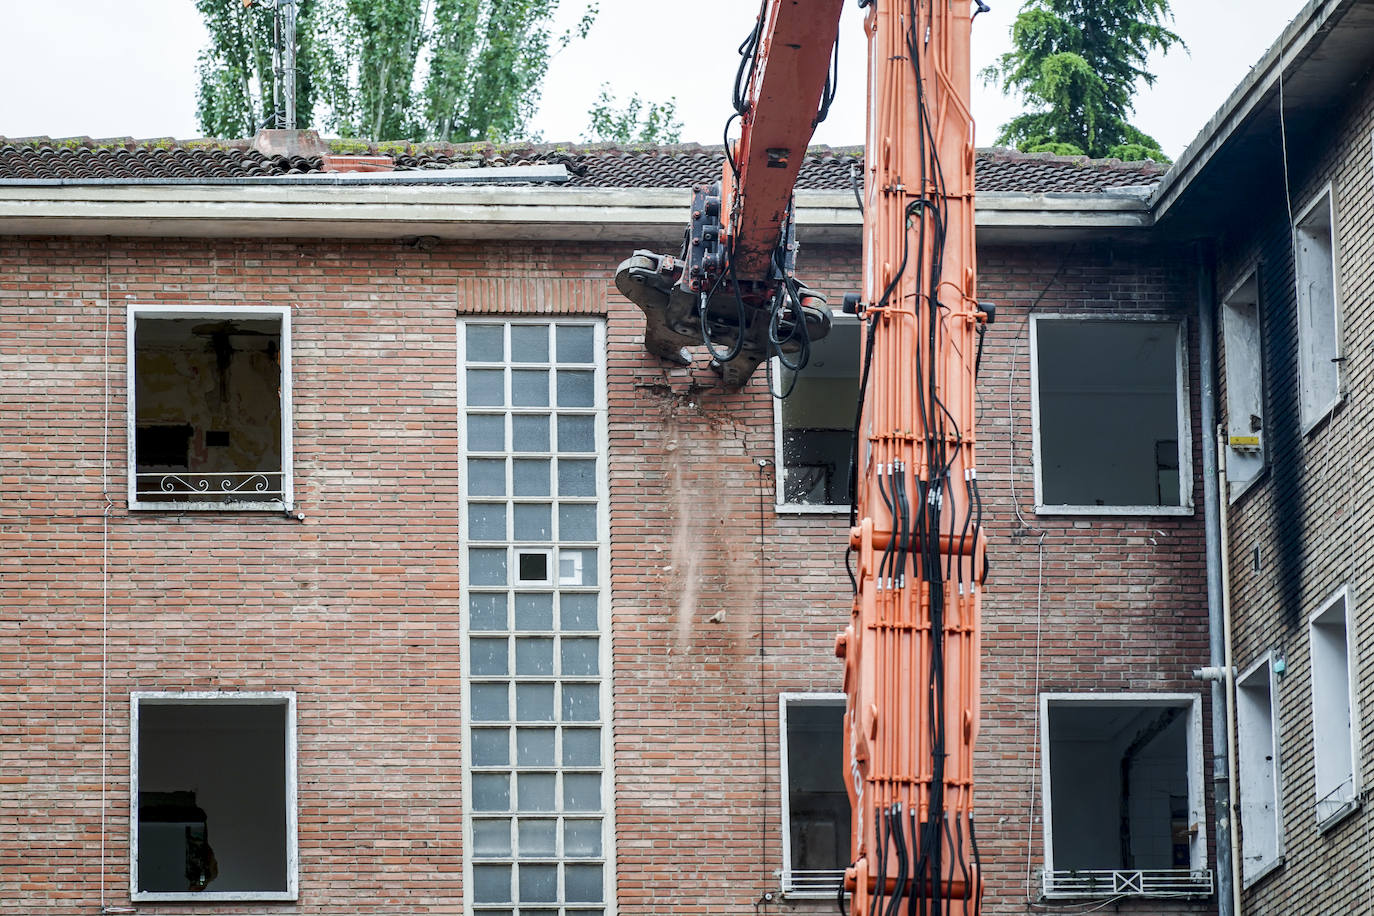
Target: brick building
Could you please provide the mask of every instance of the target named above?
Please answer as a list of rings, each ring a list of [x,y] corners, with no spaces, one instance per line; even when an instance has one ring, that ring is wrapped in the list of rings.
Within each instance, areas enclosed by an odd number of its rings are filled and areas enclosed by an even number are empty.
[[[269,157],[241,143],[174,144],[27,140],[0,145],[0,450],[9,483],[0,499],[0,690],[0,897],[27,912],[438,913],[598,916],[609,913],[825,912],[848,849],[838,777],[836,633],[848,617],[843,476],[857,371],[857,327],[841,320],[788,401],[771,399],[763,371],[740,391],[724,391],[704,365],[669,368],[643,351],[641,314],[614,290],[614,268],[637,247],[676,249],[691,183],[719,173],[720,155],[697,148],[376,148],[394,171],[338,175],[321,156]],[[1233,331],[1247,313],[1277,340],[1285,228],[1272,197],[1253,218],[1215,209],[1213,169],[1247,158],[1221,117],[1174,169],[985,151],[978,166],[980,296],[999,305],[981,366],[981,457],[993,567],[987,594],[979,817],[991,915],[1103,902],[1136,913],[1214,913],[1219,831],[1211,761],[1223,706],[1191,672],[1210,661],[1207,519],[1213,348],[1220,348],[1232,398]],[[1264,449],[1236,440],[1232,474],[1264,454],[1268,463],[1230,505],[1237,666],[1242,666],[1241,787],[1257,701],[1254,659],[1277,645],[1292,674],[1280,682],[1284,811],[1310,812],[1312,756],[1297,698],[1308,652],[1361,644],[1353,543],[1335,532],[1360,523],[1354,486],[1305,485],[1307,473],[1361,476],[1343,439],[1356,434],[1358,291],[1366,287],[1369,86],[1356,102],[1331,87],[1333,145],[1305,138],[1306,161],[1292,165],[1296,220],[1320,243],[1323,223],[1305,203],[1333,176],[1341,306],[1343,402],[1286,447],[1307,449],[1297,469],[1279,471],[1282,367],[1265,375]],[[858,286],[859,215],[851,186],[852,151],[812,151],[798,198],[803,277],[836,300]],[[1289,48],[1352,36],[1370,3],[1315,4],[1267,59],[1291,68]],[[1261,309],[1228,295],[1213,322],[1208,307],[1264,246],[1277,246]],[[1320,837],[1353,862],[1366,824],[1356,762],[1350,795]],[[1286,819],[1289,862],[1247,894],[1297,894],[1317,866],[1290,862],[1318,852]],[[1331,870],[1330,891],[1362,907],[1358,889]],[[1263,575],[1246,578],[1254,541]],[[1258,124],[1233,101],[1227,118]]]

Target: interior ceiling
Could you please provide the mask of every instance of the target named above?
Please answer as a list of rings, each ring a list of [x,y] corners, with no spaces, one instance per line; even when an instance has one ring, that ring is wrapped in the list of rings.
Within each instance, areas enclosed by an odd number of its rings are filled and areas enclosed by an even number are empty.
[[[186,318],[138,318],[136,326],[136,344],[140,347],[171,348],[212,346],[216,336],[225,335],[234,350],[265,350],[280,345],[280,322],[273,319],[251,319],[222,315],[206,315]]]
[[[1112,743],[1132,737],[1143,730],[1158,717],[1165,707],[1158,705],[1143,706],[1118,704],[1060,703],[1050,706],[1050,718],[1053,740]]]

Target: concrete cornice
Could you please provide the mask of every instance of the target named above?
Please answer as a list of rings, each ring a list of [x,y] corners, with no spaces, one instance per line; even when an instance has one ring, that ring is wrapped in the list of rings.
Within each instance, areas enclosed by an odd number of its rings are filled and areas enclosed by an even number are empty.
[[[92,235],[181,237],[372,238],[431,236],[450,239],[601,240],[646,244],[678,243],[688,219],[689,194],[686,190],[465,186],[412,187],[291,185],[210,186],[189,184],[134,186],[0,186],[0,235]],[[1151,224],[1144,195],[1125,191],[1096,194],[1025,194],[990,192],[977,196],[977,224],[1002,240],[1041,238],[1043,232],[1139,229]],[[859,242],[863,217],[851,191],[802,191],[797,194],[799,236],[808,243]]]

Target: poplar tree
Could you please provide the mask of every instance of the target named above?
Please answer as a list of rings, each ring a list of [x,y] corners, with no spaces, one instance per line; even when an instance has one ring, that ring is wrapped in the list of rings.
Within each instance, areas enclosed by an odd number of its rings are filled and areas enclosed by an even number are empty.
[[[1151,51],[1166,52],[1183,41],[1166,26],[1173,21],[1169,0],[1027,0],[1011,27],[1013,49],[981,73],[985,81],[1021,98],[1027,110],[1002,126],[997,142],[1029,152],[1047,152],[1136,160],[1148,158],[1168,162],[1157,141],[1129,123],[1137,84],[1153,85],[1156,76],[1145,68]]]
[[[589,113],[589,127],[582,139],[600,142],[662,144],[679,142],[683,126],[676,118],[676,101],[675,97],[662,104],[647,102],[635,92],[624,106],[618,106],[608,84],[603,84],[597,101]]]
[[[588,33],[598,13],[595,3],[588,4],[577,26],[557,37],[551,28],[559,0],[300,0],[297,31],[297,125],[318,127],[341,136],[386,140],[500,141],[524,137],[538,104],[540,87],[553,51]],[[200,126],[208,135],[249,136],[267,119],[271,96],[271,8],[261,0],[195,0],[210,33],[211,47],[201,54],[199,105]]]

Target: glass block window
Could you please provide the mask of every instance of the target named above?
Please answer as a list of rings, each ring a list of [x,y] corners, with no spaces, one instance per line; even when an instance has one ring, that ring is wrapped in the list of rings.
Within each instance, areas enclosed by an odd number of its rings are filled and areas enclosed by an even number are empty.
[[[613,901],[610,824],[607,563],[604,328],[600,322],[471,320],[460,327],[459,369],[462,422],[466,725],[466,883],[473,913],[494,916],[604,916]]]

